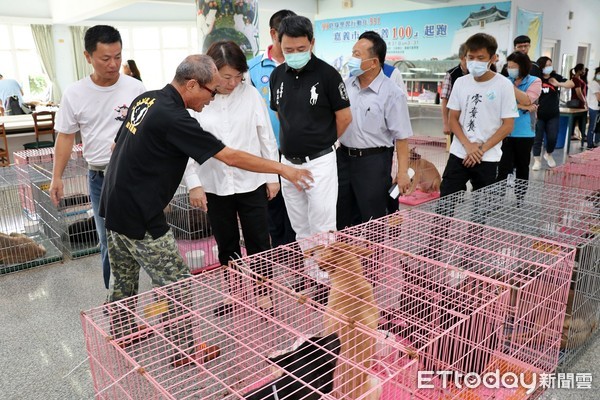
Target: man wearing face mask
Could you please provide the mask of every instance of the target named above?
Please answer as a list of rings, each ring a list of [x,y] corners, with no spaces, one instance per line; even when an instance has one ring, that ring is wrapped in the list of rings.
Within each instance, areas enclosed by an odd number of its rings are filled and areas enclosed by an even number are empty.
[[[490,70],[490,65],[496,61],[497,42],[494,37],[484,33],[473,34],[465,43],[467,48],[467,67],[470,74],[457,79],[447,105],[450,110],[450,129],[455,134],[450,149],[450,155],[444,172],[440,190],[442,197],[466,189],[466,183],[470,181],[474,190],[495,183],[499,163],[502,154],[501,147],[502,140],[514,129],[514,118],[518,117],[517,105],[513,86],[510,81]]]
[[[339,229],[386,215],[388,192],[392,182],[390,173],[395,143],[399,167],[396,180],[401,193],[407,193],[410,185],[410,180],[407,173],[408,165],[408,139],[412,134],[406,95],[382,70],[387,48],[384,40],[375,32],[367,30],[353,47],[352,56],[348,64],[351,76],[345,81],[350,100],[353,119],[345,133],[340,139],[341,144],[337,152],[339,186],[337,208],[337,225]]]
[[[307,169],[312,172],[314,183],[307,189],[298,192],[290,182],[282,178],[281,188],[292,227],[296,233],[296,239],[303,239],[318,233],[336,230],[336,207],[338,182],[336,162],[335,142],[344,132],[352,119],[350,104],[344,83],[338,72],[328,64],[314,56],[311,50],[314,45],[313,28],[309,19],[302,16],[288,16],[281,21],[278,34],[285,61],[274,70],[270,78],[271,108],[278,113],[280,124],[279,145],[283,164]]]

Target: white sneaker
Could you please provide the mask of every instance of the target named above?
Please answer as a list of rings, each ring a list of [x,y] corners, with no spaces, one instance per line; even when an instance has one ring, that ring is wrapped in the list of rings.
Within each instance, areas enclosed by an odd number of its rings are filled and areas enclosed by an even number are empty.
[[[533,171],[539,171],[541,168],[541,161],[540,157],[534,157],[534,162],[532,168]]]
[[[556,163],[551,154],[545,153],[544,156],[544,158],[547,162],[549,167],[552,168],[556,167]]]

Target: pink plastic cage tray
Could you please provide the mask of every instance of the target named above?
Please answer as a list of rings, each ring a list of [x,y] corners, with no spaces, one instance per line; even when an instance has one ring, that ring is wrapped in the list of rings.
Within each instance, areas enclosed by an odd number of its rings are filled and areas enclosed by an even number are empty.
[[[533,364],[548,366],[544,353],[553,353],[555,320],[564,317],[561,278],[555,274],[568,267],[569,252],[555,244],[490,228],[456,237],[469,240],[458,253],[459,242],[439,240],[439,245],[431,247],[432,228],[441,226],[437,215],[403,212],[336,233],[324,234],[233,262],[229,266],[205,272],[187,280],[81,314],[97,398],[122,398],[275,399],[311,399],[315,398],[392,399],[490,399],[527,398],[533,395],[522,387],[497,390],[461,388],[432,380],[433,389],[417,386],[418,371],[487,372],[497,370],[533,376],[547,370]],[[435,248],[443,254],[451,253],[472,264],[458,263],[430,253]],[[516,271],[517,264],[527,266]]]
[[[439,198],[439,183],[448,158],[448,152],[446,149],[446,141],[445,137],[413,136],[408,139],[410,155],[409,168],[416,172],[413,178],[413,183],[416,189],[412,194],[398,197],[399,203],[406,206],[415,206],[434,199]],[[397,173],[397,156],[394,152],[392,171],[392,177],[395,178]]]

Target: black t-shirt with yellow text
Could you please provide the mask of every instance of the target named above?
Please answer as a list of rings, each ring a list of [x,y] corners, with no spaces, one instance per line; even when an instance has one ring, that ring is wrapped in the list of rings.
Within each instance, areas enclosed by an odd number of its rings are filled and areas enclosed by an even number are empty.
[[[114,151],[106,171],[100,203],[100,215],[105,217],[106,228],[134,239],[143,239],[147,231],[156,239],[165,234],[169,228],[163,211],[172,198],[182,179],[189,156],[201,164],[224,148],[224,144],[211,134],[203,130],[196,119],[189,114],[180,95],[172,85],[168,84],[163,89],[147,92],[139,96],[132,102],[126,119],[119,130]]]

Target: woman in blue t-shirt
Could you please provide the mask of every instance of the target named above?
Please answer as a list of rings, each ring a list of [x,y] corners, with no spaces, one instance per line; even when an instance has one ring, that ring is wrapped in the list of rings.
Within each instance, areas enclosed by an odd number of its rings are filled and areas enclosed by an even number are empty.
[[[528,74],[531,69],[531,62],[528,56],[520,52],[514,52],[507,57],[507,66],[508,78],[514,85],[515,95],[519,112],[519,117],[515,119],[513,132],[502,141],[502,156],[499,164],[498,175],[498,180],[504,180],[516,168],[516,179],[528,180],[529,176],[530,153],[534,142],[537,106],[537,101],[541,92],[541,80]]]

